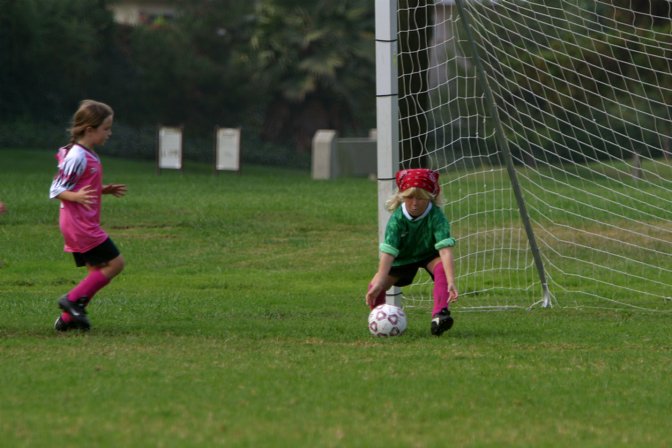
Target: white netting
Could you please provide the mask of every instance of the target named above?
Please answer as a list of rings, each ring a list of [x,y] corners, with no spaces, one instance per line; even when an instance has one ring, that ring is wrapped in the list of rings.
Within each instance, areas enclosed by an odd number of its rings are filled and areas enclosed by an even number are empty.
[[[515,166],[539,247],[553,300],[563,306],[624,306],[672,311],[672,172],[670,142],[672,127],[672,5],[667,1],[463,1],[465,11]],[[477,77],[478,62],[464,28],[465,22],[452,2],[400,0],[398,14],[400,141],[402,167],[426,165],[440,170],[447,203],[445,210],[459,244],[455,249],[458,283],[463,307],[529,306],[541,300],[542,290],[496,135],[496,126],[482,86]],[[432,299],[427,275],[403,291],[407,305],[422,304]]]

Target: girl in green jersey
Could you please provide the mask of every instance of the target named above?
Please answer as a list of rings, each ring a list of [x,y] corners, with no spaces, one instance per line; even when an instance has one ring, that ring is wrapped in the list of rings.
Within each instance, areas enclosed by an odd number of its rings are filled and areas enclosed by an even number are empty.
[[[431,333],[439,336],[452,327],[453,321],[449,309],[450,303],[457,300],[458,294],[454,279],[454,263],[452,249],[456,240],[451,236],[450,225],[441,208],[440,186],[438,181],[439,173],[428,169],[406,169],[398,172],[395,177],[398,190],[385,204],[392,214],[387,224],[384,241],[380,245],[380,259],[378,269],[371,282],[365,299],[371,309],[385,302],[385,293],[392,285],[401,287],[411,284],[419,268],[424,268],[434,280],[433,295],[434,302],[431,325]]]

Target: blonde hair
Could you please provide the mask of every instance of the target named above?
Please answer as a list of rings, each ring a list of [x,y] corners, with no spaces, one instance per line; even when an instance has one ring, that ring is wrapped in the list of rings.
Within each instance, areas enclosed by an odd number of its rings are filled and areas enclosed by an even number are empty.
[[[405,198],[414,197],[431,201],[433,205],[441,207],[443,206],[443,199],[440,193],[436,195],[433,195],[426,190],[418,187],[410,187],[403,191],[398,191],[394,194],[386,201],[385,206],[388,211],[392,212],[398,208],[403,202]]]
[[[95,128],[99,127],[108,117],[113,115],[113,111],[111,107],[104,103],[87,99],[80,102],[78,110],[74,114],[71,122],[71,126],[68,130],[70,134],[70,146],[85,135],[86,129],[90,127]]]

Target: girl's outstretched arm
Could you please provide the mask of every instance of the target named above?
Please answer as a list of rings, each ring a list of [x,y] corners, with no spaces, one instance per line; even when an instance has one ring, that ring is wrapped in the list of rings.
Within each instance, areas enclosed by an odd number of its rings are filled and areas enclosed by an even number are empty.
[[[116,197],[124,196],[127,192],[127,186],[124,184],[109,184],[107,185],[103,185],[102,190],[102,194],[111,194]]]
[[[451,247],[446,247],[439,250],[439,253],[446,277],[447,283],[448,295],[449,293],[448,300],[451,302],[456,301],[458,297],[458,292],[457,288],[455,284],[454,273],[454,261]]]
[[[366,302],[370,307],[375,301],[381,292],[385,291],[391,287],[393,280],[389,275],[389,274],[394,258],[392,255],[382,252],[380,257],[378,270],[371,281],[371,285],[366,295]]]
[[[90,209],[90,204],[94,203],[96,196],[95,192],[91,187],[87,185],[76,191],[67,190],[63,191],[54,198],[61,200],[75,202],[83,205],[87,210]]]

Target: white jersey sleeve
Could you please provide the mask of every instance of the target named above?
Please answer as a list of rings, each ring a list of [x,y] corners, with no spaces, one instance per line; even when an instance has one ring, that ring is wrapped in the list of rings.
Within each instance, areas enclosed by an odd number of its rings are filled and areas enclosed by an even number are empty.
[[[61,148],[58,153],[57,158],[59,162],[58,167],[58,173],[51,184],[50,193],[50,199],[54,198],[63,192],[73,189],[86,169],[87,163],[86,153],[78,146],[76,145],[69,150]]]

